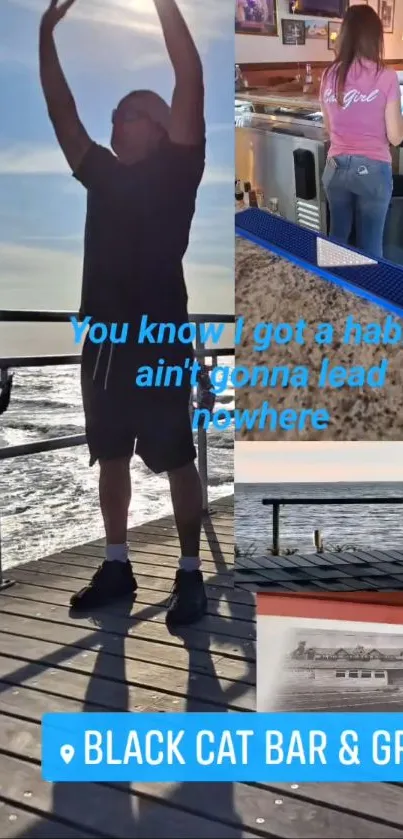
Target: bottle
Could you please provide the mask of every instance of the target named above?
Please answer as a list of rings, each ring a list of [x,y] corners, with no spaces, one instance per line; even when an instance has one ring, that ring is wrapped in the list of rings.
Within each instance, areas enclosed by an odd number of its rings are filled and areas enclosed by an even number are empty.
[[[249,191],[249,206],[252,208],[257,208],[258,206],[256,190],[253,189]]]
[[[311,65],[306,63],[305,81],[303,89],[304,94],[305,93],[309,92],[310,89],[312,84],[312,74]]]
[[[269,198],[267,208],[270,213],[277,216],[281,217],[281,215],[279,211],[279,201],[277,197],[271,197],[273,198]]]
[[[247,207],[251,206],[250,205],[249,195],[251,191],[251,183],[249,182],[244,182],[244,202],[246,206]]]
[[[235,189],[235,195],[236,209],[240,210],[245,208],[244,199],[244,192],[242,188],[241,182],[240,180],[236,180]]]
[[[239,65],[235,65],[235,91],[240,92],[244,89],[248,87],[248,83]]]

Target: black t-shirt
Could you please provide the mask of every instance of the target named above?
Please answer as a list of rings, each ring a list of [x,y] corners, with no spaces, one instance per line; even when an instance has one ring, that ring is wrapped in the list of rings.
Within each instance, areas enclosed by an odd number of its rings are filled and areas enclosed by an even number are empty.
[[[87,188],[87,212],[85,234],[83,280],[80,315],[107,322],[124,321],[137,324],[144,313],[157,322],[173,322],[177,324],[187,321],[187,295],[182,266],[182,260],[187,249],[191,224],[195,210],[196,194],[203,175],[205,160],[205,141],[194,147],[175,144],[166,139],[158,151],[146,160],[129,166],[121,163],[109,149],[93,143],[80,166],[73,176]]]

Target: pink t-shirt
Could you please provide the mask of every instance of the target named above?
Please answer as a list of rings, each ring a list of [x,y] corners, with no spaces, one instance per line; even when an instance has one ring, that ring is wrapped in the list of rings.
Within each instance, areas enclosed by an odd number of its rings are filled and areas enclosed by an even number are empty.
[[[338,106],[335,79],[335,71],[333,67],[326,76],[322,77],[320,96],[322,110],[326,112],[329,120],[331,145],[329,151],[329,158],[341,155],[354,155],[366,157],[370,159],[391,162],[391,155],[386,132],[385,113],[386,103],[401,99],[399,82],[396,71],[387,69],[378,70],[375,63],[365,60],[354,62],[349,71],[344,89],[343,106]]]

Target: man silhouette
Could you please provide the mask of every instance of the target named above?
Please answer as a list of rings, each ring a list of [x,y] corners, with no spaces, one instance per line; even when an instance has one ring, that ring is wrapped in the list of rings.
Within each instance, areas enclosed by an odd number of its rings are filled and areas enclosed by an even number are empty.
[[[199,559],[202,504],[200,481],[194,462],[196,456],[189,414],[190,374],[184,376],[181,386],[141,388],[135,386],[137,368],[146,365],[156,367],[161,357],[169,364],[184,365],[190,349],[176,343],[164,346],[135,343],[141,319],[145,313],[151,322],[180,324],[188,322],[187,296],[182,267],[205,161],[205,135],[203,71],[200,57],[175,0],[154,0],[175,78],[175,87],[170,108],[154,91],[136,90],[123,97],[112,114],[111,151],[92,141],[81,123],[73,97],[60,66],[53,31],[76,0],[52,0],[40,24],[40,77],[49,115],[59,143],[76,179],[87,189],[87,211],[80,315],[107,324],[129,322],[129,340],[124,344],[92,344],[87,335],[82,352],[81,380],[90,464],[100,461],[100,502],[106,533],[106,558],[89,585],[73,596],[71,604],[76,611],[96,608],[135,591],[137,586],[128,557],[127,534],[128,511],[131,498],[130,463],[134,450],[154,473],[167,472],[182,553],[168,607],[167,620],[172,625],[193,623],[206,613],[207,603]]]

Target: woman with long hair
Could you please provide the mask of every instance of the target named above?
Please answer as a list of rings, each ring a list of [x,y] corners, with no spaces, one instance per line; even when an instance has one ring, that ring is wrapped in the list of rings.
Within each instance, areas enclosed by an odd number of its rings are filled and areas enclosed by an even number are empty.
[[[380,18],[370,6],[356,5],[349,8],[344,18],[337,43],[335,61],[325,71],[322,78],[320,98],[325,124],[331,140],[323,182],[330,209],[330,236],[343,244],[347,244],[354,225],[357,247],[374,257],[382,257],[384,228],[393,188],[390,144],[397,147],[403,140],[403,124],[400,88],[396,71],[387,68],[383,62],[384,50],[383,28]]]

